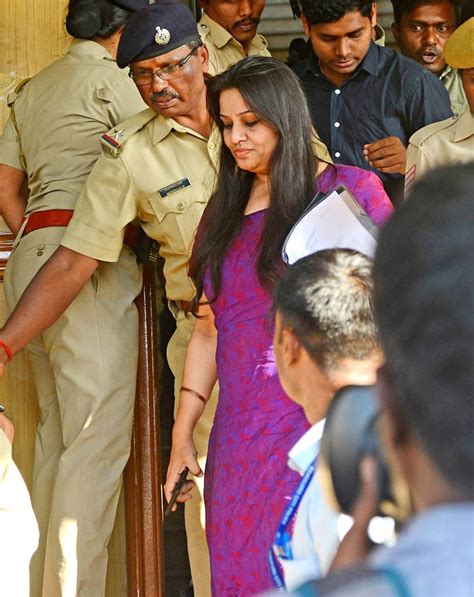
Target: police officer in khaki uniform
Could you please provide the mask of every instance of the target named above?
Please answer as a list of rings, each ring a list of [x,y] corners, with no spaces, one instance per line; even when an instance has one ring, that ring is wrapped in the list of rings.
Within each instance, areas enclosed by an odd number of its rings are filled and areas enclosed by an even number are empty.
[[[265,38],[256,32],[261,14],[265,6],[265,0],[240,0],[231,3],[224,0],[200,0],[201,7],[204,11],[199,23],[198,27],[201,38],[209,53],[209,74],[218,74],[247,56],[252,55],[270,56]]]
[[[113,147],[103,138],[104,154],[85,187],[83,200],[84,210],[78,210],[63,242],[65,246],[100,260],[111,260],[110,249],[119,250],[122,242],[120,230],[138,214],[145,233],[160,243],[160,253],[164,260],[165,292],[176,321],[176,330],[167,347],[168,362],[175,378],[175,391],[177,407],[187,345],[194,326],[194,317],[184,313],[195,289],[186,273],[196,228],[212,191],[216,173],[215,165],[218,155],[217,140],[209,139],[211,129],[205,102],[204,74],[207,70],[207,52],[201,45],[194,20],[189,21],[184,31],[175,24],[172,16],[156,5],[126,27],[118,58],[121,65],[131,63],[131,72],[145,99],[152,108],[123,124],[122,136],[118,138],[119,146]],[[185,508],[185,517],[188,551],[195,595],[207,597],[210,593],[210,566],[206,537],[202,478],[196,478],[197,491]],[[194,439],[202,471],[205,467],[208,442],[215,412],[217,395],[216,390],[207,406],[206,416],[195,430]],[[114,214],[114,218],[101,224],[101,231],[114,242],[110,248],[100,240],[101,251],[97,249],[97,239],[93,238],[89,247],[89,204],[110,195],[110,203],[102,201],[98,212],[94,217],[101,223],[106,213]],[[177,12],[176,21],[183,25],[189,13],[185,7],[177,5],[172,9]],[[119,210],[116,196],[110,189],[121,189],[121,205]],[[163,66],[160,76],[151,77],[150,72]],[[163,43],[169,33],[170,41]],[[108,135],[116,136],[116,130]],[[146,42],[147,48],[139,47]]]
[[[3,406],[0,405],[0,552],[0,578],[2,597],[29,597],[29,575],[28,570],[31,557],[38,545],[38,526],[34,515],[28,490],[22,477],[12,458],[12,447],[14,432],[13,424],[3,413]]]
[[[407,154],[407,171],[405,177],[405,192],[407,193],[415,180],[429,171],[444,166],[470,162],[474,162],[474,16],[462,25],[451,35],[444,48],[444,56],[447,63],[460,71],[468,104],[464,112],[459,116],[431,124],[417,131],[410,139]]]
[[[27,346],[39,401],[40,419],[37,433],[32,496],[41,534],[40,547],[32,562],[32,595],[96,596],[104,595],[107,563],[107,544],[113,528],[123,469],[128,459],[136,382],[137,348],[137,314],[132,301],[141,288],[141,272],[131,251],[125,247],[116,264],[103,264],[62,317]],[[142,8],[149,3],[144,0],[100,0],[96,2],[70,2],[66,26],[75,39],[65,56],[39,73],[9,98],[12,110],[0,142],[0,211],[13,231],[20,231],[5,274],[5,291],[9,310],[13,309],[26,286],[59,245],[83,185],[100,153],[100,136],[112,127],[146,107],[127,73],[117,67],[115,56],[121,29],[136,8]],[[25,200],[21,189],[26,180],[29,192],[24,223]]]

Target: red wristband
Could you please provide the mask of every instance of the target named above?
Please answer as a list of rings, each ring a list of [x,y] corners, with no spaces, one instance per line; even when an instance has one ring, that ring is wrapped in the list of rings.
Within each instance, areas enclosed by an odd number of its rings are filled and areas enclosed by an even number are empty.
[[[10,361],[11,361],[13,357],[13,353],[9,346],[4,342],[5,341],[0,340],[0,347],[3,348],[3,349],[7,356],[7,360]]]

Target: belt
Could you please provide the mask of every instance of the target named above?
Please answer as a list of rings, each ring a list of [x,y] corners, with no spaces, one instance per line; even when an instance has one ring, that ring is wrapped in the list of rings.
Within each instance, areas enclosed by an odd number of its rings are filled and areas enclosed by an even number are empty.
[[[45,228],[52,227],[67,227],[74,213],[74,210],[56,209],[33,212],[27,218],[27,222],[23,230],[22,237],[34,231]],[[124,244],[133,250],[136,248],[139,240],[140,229],[130,223],[126,228],[124,238]]]

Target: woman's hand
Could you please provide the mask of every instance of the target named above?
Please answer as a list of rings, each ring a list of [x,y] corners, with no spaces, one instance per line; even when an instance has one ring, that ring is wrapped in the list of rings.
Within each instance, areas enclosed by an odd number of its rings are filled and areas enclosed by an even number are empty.
[[[170,462],[168,468],[166,481],[164,487],[164,492],[167,502],[170,501],[173,491],[179,479],[181,472],[187,467],[192,475],[200,478],[203,474],[197,460],[197,454],[192,437],[178,438],[174,437],[173,440]],[[184,502],[190,500],[192,496],[191,492],[195,484],[193,480],[188,480],[183,486],[177,499],[178,502]],[[174,506],[172,511],[176,511],[176,506]]]
[[[164,490],[165,498],[169,503],[176,485],[183,470],[187,467],[192,475],[200,478],[203,474],[197,460],[197,453],[192,437],[193,431],[203,412],[205,405],[194,393],[181,388],[178,409],[173,429],[172,446],[171,455]],[[213,314],[208,304],[200,306],[199,313],[200,317],[196,321],[195,326],[188,345],[182,382],[183,388],[190,388],[206,398],[211,394],[212,389],[216,382],[216,364],[215,360],[217,337]],[[185,502],[192,498],[191,492],[194,486],[194,481],[188,480],[183,486],[176,501]],[[208,301],[203,294],[202,301]],[[172,511],[177,508],[173,506]]]

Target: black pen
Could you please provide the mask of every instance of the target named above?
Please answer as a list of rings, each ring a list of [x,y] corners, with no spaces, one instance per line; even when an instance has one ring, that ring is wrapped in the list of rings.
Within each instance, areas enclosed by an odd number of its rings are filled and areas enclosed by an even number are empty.
[[[187,479],[187,474],[188,476],[189,470],[186,466],[185,469],[181,473],[178,481],[175,486],[169,503],[165,510],[164,515],[165,517],[170,514],[178,496]]]

